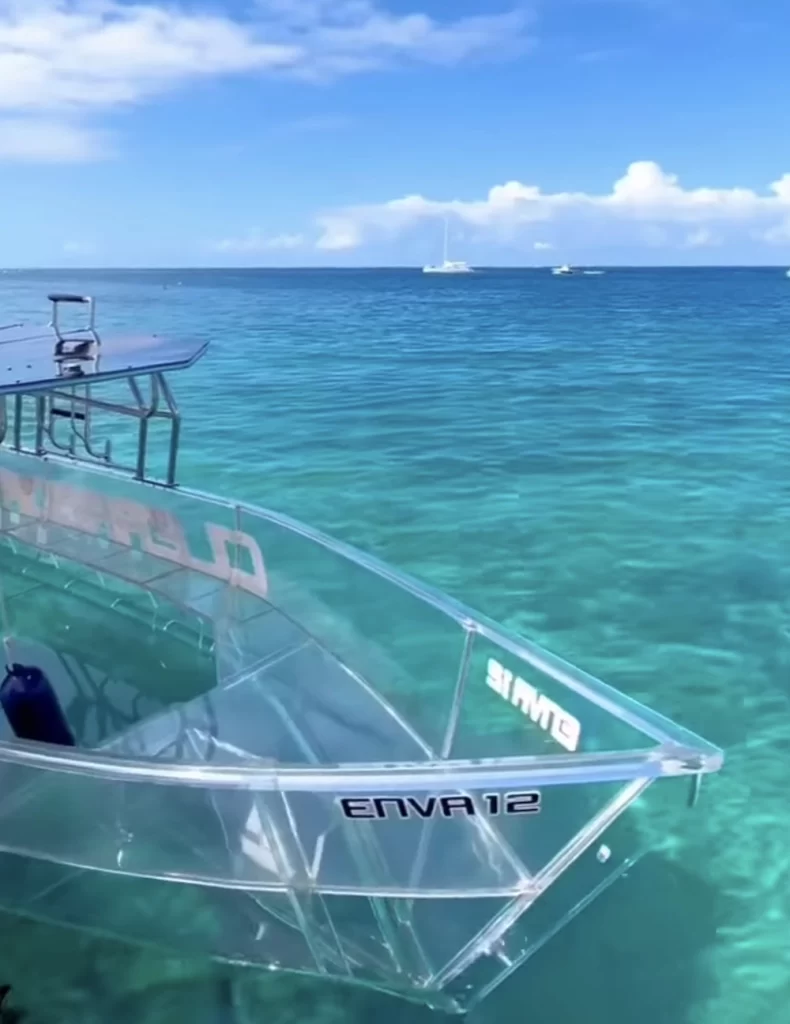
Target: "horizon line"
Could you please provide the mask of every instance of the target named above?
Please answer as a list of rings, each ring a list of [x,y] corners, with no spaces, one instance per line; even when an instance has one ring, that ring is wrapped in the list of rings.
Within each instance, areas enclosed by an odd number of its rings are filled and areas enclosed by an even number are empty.
[[[172,265],[52,266],[32,266],[0,267],[0,273],[99,272],[109,271],[118,272],[181,271],[185,272],[204,271],[272,271],[276,272],[291,271],[404,271],[421,272],[423,268],[414,264],[336,265],[310,264],[281,266],[269,265]],[[569,265],[583,269],[639,270],[701,270],[782,269],[788,267],[786,263],[733,263],[701,264],[679,263],[655,264],[573,263]],[[560,264],[470,264],[474,270],[532,271],[550,269]]]

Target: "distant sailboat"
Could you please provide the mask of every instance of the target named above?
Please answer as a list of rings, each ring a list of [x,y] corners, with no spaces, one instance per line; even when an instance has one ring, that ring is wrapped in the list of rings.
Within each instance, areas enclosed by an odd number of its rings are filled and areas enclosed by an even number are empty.
[[[444,236],[443,263],[437,265],[425,265],[423,268],[423,273],[464,274],[474,272],[472,268],[464,261],[452,261],[448,259],[448,219],[445,217]]]

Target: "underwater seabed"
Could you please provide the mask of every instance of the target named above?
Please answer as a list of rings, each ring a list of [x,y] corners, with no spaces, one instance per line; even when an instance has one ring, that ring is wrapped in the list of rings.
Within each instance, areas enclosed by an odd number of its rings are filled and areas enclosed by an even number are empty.
[[[473,1007],[655,845],[695,800],[701,774],[720,767],[720,751],[653,712],[405,577],[284,517],[178,489],[144,486],[116,474],[0,450],[0,569],[12,661],[40,666],[56,690],[77,748],[18,742],[0,717],[0,908],[16,914],[192,956],[361,984],[452,1012]]]

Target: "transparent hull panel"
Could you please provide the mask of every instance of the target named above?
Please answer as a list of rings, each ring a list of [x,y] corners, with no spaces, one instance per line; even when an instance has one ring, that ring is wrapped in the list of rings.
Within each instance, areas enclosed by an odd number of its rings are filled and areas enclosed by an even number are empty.
[[[115,474],[0,451],[0,570],[12,660],[44,669],[58,696],[78,745],[74,749],[18,741],[0,711],[0,905],[6,910],[217,959],[365,984],[449,1011],[473,1006],[625,871],[685,806],[701,775],[719,769],[720,750],[610,688],[416,582],[283,516],[183,490],[143,486]],[[639,811],[647,803],[662,808],[658,820]]]

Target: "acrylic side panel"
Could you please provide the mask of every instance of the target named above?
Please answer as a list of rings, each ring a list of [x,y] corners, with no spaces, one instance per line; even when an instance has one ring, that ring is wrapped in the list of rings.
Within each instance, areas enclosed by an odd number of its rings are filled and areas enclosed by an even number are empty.
[[[290,904],[286,895],[268,894],[266,911],[247,893],[180,885],[170,882],[82,870],[0,852],[0,908],[16,914],[73,927],[172,952],[259,966],[276,966],[288,971],[315,972],[319,969],[306,937],[286,921]]]
[[[542,667],[521,658],[484,636],[477,635],[471,648],[464,691],[450,752],[452,758],[500,757],[630,751],[654,748],[658,743],[645,730],[618,717],[616,711],[603,707],[553,673],[550,661]]]
[[[698,785],[693,777],[629,783],[621,790],[618,814],[607,823],[605,817],[592,824],[586,847],[576,844],[566,850],[536,879],[537,895],[514,900],[487,936],[480,937],[480,949],[490,948],[490,954],[462,962],[462,971],[447,981],[446,990],[472,1009],[496,987],[513,974],[548,942],[562,943],[553,979],[543,979],[546,985],[564,984],[575,960],[586,961],[593,952],[584,945],[606,933],[608,946],[637,946],[635,956],[654,957],[667,941],[677,941],[677,936],[653,935],[651,922],[656,915],[656,898],[662,905],[661,917],[676,921],[678,912],[686,912],[690,892],[697,896],[698,885],[686,879],[675,862],[679,836],[694,823],[692,803]],[[606,909],[599,918],[598,931],[574,924],[574,919],[605,894]],[[622,917],[627,916],[629,933],[608,934],[607,929],[622,927]],[[638,920],[644,925],[641,931],[635,925]]]
[[[439,753],[443,741],[462,656],[465,636],[462,627],[455,620],[407,589],[289,527],[242,509],[239,518],[239,530],[255,540],[265,559],[269,590],[266,600],[329,653],[339,671],[321,683],[319,675],[304,674],[302,684],[291,683],[288,698],[312,705],[319,701],[333,701],[333,693],[355,691],[360,708],[367,702],[361,691],[370,690],[384,712],[387,708],[411,732],[423,748],[423,758]],[[353,716],[347,702],[341,714],[349,718],[348,752],[354,751]],[[373,760],[393,760],[384,744]]]
[[[154,625],[157,598],[183,609],[191,608],[206,621],[234,572],[235,510],[163,489],[146,488],[107,473],[83,470],[0,452],[0,540],[6,550],[4,561],[7,572],[14,573],[13,561],[19,562],[19,572],[36,582],[48,582],[54,588],[73,589],[77,580],[109,591],[99,602],[105,613],[138,607]],[[48,626],[61,629],[71,625],[65,611],[51,617]],[[264,589],[260,580],[241,577],[248,590]],[[159,626],[177,631],[176,623],[170,625],[164,609]],[[97,613],[88,606],[82,618],[90,622]],[[70,610],[76,624],[81,621],[77,604]]]

